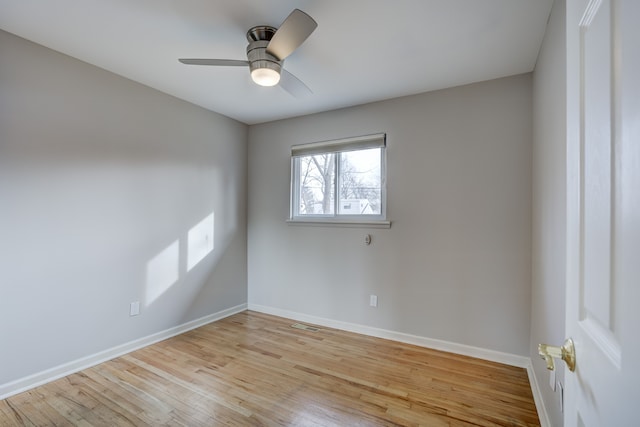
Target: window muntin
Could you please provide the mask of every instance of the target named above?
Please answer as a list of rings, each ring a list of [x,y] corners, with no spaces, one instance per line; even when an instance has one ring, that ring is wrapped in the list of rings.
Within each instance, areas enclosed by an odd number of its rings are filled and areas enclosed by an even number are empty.
[[[356,221],[385,220],[385,134],[380,134],[342,140],[300,145],[292,147],[292,186],[290,219],[294,221],[314,220],[323,222],[338,221]]]

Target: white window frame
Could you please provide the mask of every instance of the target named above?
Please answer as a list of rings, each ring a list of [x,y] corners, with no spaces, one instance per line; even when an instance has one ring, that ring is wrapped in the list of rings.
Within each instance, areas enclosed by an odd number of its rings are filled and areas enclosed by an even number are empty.
[[[386,216],[386,202],[387,198],[386,183],[386,133],[375,134],[306,144],[295,145],[291,147],[291,171],[290,206],[288,223],[294,225],[320,225],[356,227],[389,228],[391,223]],[[313,214],[297,215],[297,209],[300,205],[299,163],[298,159],[305,156],[330,153],[340,153],[364,150],[373,148],[380,148],[381,186],[381,213],[377,215],[367,215],[339,214],[340,193],[339,188],[340,164],[337,160],[338,156],[334,156],[336,177],[334,185],[334,214]]]

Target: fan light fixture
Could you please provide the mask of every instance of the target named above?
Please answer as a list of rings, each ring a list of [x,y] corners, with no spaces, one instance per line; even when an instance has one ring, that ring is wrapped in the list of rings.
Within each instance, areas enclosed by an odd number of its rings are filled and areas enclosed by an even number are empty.
[[[263,86],[273,86],[277,85],[280,80],[280,73],[274,69],[268,68],[257,68],[253,70],[252,69],[251,74],[252,80],[257,84]]]
[[[294,9],[282,23],[279,29],[271,26],[264,25],[254,26],[247,31],[246,38],[249,43],[246,49],[247,60],[182,58],[178,61],[184,64],[218,66],[249,66],[250,74],[253,82],[259,85],[268,87],[277,85],[281,80],[281,72],[285,73],[282,87],[295,96],[303,93],[308,95],[312,91],[293,75],[282,68],[285,59],[307,39],[318,25],[309,15],[298,9]]]
[[[251,41],[247,47],[247,54],[250,70],[252,80],[257,84],[263,86],[274,86],[279,83],[282,64],[282,61],[273,55],[267,52],[267,48],[270,42],[269,40],[252,40],[259,37],[271,38],[276,30],[272,27],[260,26],[254,27],[247,33],[247,39]]]

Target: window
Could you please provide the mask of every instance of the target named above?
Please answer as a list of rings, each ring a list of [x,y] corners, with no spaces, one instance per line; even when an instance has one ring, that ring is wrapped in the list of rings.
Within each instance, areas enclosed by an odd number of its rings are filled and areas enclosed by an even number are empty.
[[[291,150],[292,165],[290,222],[306,222],[344,224],[358,224],[388,226],[386,219],[385,160],[386,139],[384,133],[367,136],[293,146]]]

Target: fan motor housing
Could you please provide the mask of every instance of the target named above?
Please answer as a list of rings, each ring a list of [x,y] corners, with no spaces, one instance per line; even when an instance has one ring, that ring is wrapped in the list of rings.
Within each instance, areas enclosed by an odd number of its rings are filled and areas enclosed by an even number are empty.
[[[256,41],[251,41],[247,47],[247,54],[250,70],[252,72],[254,69],[267,68],[277,71],[280,75],[283,61],[279,60],[274,56],[268,53],[266,50],[270,40],[258,40]]]
[[[277,30],[275,27],[261,25],[263,26],[255,26],[249,29],[246,34],[247,41],[251,42],[256,41],[270,41]]]

